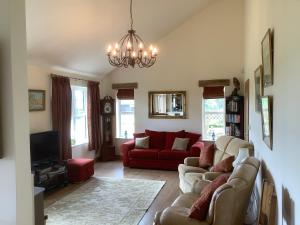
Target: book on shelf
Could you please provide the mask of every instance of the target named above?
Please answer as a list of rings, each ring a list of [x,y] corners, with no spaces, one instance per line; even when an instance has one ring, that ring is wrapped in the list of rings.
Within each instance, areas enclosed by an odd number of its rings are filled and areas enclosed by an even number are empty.
[[[240,123],[240,115],[236,114],[226,114],[226,122],[229,123]]]
[[[240,134],[240,129],[235,124],[231,124],[228,126],[226,126],[225,132],[226,130],[226,135],[230,136],[234,136],[239,137],[241,133]]]
[[[238,112],[239,109],[238,102],[232,100],[230,101],[229,101],[227,105],[227,109],[231,112]]]

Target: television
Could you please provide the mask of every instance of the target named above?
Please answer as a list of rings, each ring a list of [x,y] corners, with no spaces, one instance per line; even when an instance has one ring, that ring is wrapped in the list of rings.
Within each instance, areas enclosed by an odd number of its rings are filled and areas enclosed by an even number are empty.
[[[59,136],[58,131],[45,131],[47,132],[35,133],[30,135],[30,146],[31,162],[32,164],[36,164],[44,162],[55,161],[59,160]]]

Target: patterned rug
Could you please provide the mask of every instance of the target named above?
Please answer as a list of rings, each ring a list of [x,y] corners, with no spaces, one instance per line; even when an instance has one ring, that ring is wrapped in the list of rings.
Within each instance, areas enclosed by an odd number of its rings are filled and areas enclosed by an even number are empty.
[[[85,184],[75,191],[45,209],[45,212],[48,216],[47,225],[137,225],[165,183],[165,181],[129,179],[99,178],[93,177]]]

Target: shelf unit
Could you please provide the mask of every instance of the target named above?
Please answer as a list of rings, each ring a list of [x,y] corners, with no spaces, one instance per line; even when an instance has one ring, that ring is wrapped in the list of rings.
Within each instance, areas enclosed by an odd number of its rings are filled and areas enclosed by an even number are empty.
[[[244,139],[244,97],[242,96],[228,96],[230,97],[226,97],[226,114],[225,118],[226,122],[226,135],[228,135],[243,139]]]

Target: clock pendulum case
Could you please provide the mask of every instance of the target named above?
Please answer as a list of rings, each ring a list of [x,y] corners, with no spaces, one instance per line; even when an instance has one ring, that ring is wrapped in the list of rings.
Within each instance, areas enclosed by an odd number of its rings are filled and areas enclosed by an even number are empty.
[[[115,113],[115,102],[113,98],[109,96],[105,96],[104,98],[100,100],[101,111],[102,119],[102,131],[103,135],[101,151],[100,159],[103,161],[115,160],[115,147],[113,141],[113,130],[112,132],[113,126],[112,128],[113,122],[113,117]]]

